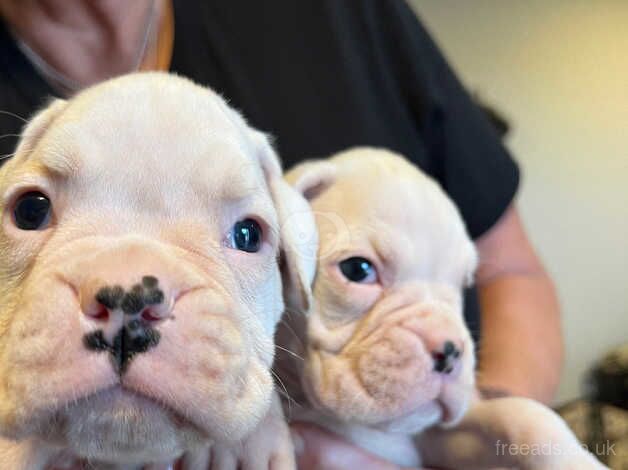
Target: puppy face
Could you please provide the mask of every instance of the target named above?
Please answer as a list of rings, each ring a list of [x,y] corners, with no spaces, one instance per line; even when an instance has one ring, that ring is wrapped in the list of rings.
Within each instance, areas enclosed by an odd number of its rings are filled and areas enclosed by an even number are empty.
[[[308,398],[315,406],[344,420],[402,432],[416,432],[435,423],[453,423],[461,417],[473,390],[474,355],[472,341],[463,320],[461,290],[472,276],[476,262],[476,255],[457,210],[436,184],[399,156],[380,150],[361,148],[343,153],[324,162],[305,163],[288,173],[288,180],[311,199],[319,231],[319,264],[314,287],[314,304],[307,321],[307,351],[301,379]]]
[[[158,74],[139,74],[116,79],[83,92],[68,102],[56,101],[30,122],[15,157],[0,170],[0,378],[0,434],[18,439],[37,437],[86,457],[121,462],[168,459],[199,440],[236,441],[253,428],[268,409],[273,385],[269,371],[273,356],[272,332],[283,309],[280,274],[277,259],[281,244],[286,260],[285,279],[299,284],[294,296],[307,303],[307,279],[301,283],[303,268],[282,229],[285,203],[303,209],[306,203],[282,181],[278,162],[265,137],[253,130],[214,93],[180,78]]]

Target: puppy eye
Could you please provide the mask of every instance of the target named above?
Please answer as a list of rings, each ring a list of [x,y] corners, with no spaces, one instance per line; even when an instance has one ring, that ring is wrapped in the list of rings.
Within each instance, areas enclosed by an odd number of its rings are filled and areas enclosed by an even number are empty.
[[[378,277],[376,269],[370,261],[361,257],[352,257],[340,262],[339,265],[340,270],[347,279],[352,282],[367,284],[372,284],[378,282]]]
[[[260,250],[262,242],[262,230],[259,223],[252,219],[248,218],[241,221],[236,222],[232,230],[230,238],[231,247],[239,250],[252,253]]]
[[[52,205],[48,197],[39,191],[32,191],[21,195],[17,200],[14,207],[13,214],[15,223],[18,228],[24,230],[41,230],[47,227],[50,219]]]

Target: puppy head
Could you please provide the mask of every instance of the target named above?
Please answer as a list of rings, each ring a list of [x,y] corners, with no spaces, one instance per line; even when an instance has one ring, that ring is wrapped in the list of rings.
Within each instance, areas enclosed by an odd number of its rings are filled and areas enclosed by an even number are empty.
[[[269,370],[273,357],[273,332],[283,308],[281,277],[286,279],[291,301],[306,308],[314,263],[298,256],[294,231],[285,225],[299,219],[302,230],[315,230],[306,201],[282,180],[279,162],[265,136],[253,130],[218,95],[184,79],[163,74],[137,74],[116,79],[88,89],[71,100],[53,102],[27,125],[15,157],[0,169],[0,378],[0,434],[14,438],[36,437],[69,448],[79,456],[118,462],[169,459],[200,440],[236,441],[255,426],[268,409],[273,386]],[[281,253],[285,272],[281,273],[277,261]]]
[[[309,198],[317,221],[320,243],[318,268],[314,286],[314,302],[307,321],[307,350],[301,380],[310,401],[317,407],[342,419],[396,431],[416,432],[434,423],[455,423],[465,411],[473,389],[474,358],[472,341],[462,315],[461,288],[471,281],[476,263],[476,253],[457,210],[437,184],[401,157],[382,150],[358,148],[340,154],[327,161],[305,163],[290,171],[286,178]]]

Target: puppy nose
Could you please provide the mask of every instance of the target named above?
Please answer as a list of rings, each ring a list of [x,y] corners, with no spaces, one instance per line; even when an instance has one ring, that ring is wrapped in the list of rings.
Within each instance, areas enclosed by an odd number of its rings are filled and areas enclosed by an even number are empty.
[[[156,277],[151,275],[146,275],[141,278],[141,282],[134,284],[126,290],[120,285],[103,285],[96,290],[93,300],[88,298],[88,305],[84,305],[83,310],[85,314],[94,318],[106,321],[118,312],[134,319],[140,316],[143,321],[150,322],[157,321],[167,316],[170,312],[170,306],[166,299],[165,293]]]
[[[440,350],[433,351],[432,355],[434,362],[434,370],[437,372],[447,374],[451,373],[462,354],[462,348],[458,346],[451,340],[446,340],[443,344]]]
[[[141,282],[136,283],[127,288],[117,284],[86,287],[87,292],[81,298],[83,312],[100,327],[84,336],[84,344],[89,351],[108,351],[111,355],[116,368],[121,374],[125,371],[131,359],[136,355],[147,351],[159,343],[160,333],[153,327],[156,323],[170,314],[172,302],[161,287],[157,278],[151,275],[146,275],[141,278]]]

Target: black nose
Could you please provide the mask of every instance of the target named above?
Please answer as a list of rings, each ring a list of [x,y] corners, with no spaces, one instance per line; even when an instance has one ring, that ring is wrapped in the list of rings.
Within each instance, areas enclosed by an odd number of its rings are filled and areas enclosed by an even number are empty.
[[[435,351],[431,354],[434,360],[434,369],[436,372],[448,374],[452,372],[457,361],[461,357],[462,351],[452,341],[446,340],[441,351]]]
[[[141,284],[136,284],[127,292],[120,286],[104,286],[96,292],[95,300],[103,309],[102,313],[95,318],[115,326],[121,325],[119,329],[112,339],[107,340],[105,332],[100,329],[85,335],[84,344],[88,350],[110,352],[115,369],[121,374],[125,372],[131,360],[138,354],[147,351],[158,344],[160,339],[160,334],[151,324],[159,319],[150,314],[150,306],[160,305],[164,300],[164,292],[159,288],[157,279],[152,276],[143,276]]]

